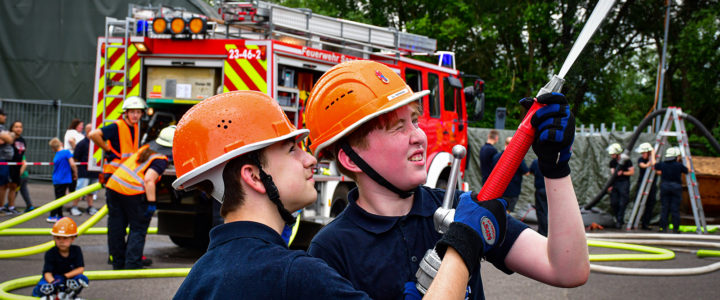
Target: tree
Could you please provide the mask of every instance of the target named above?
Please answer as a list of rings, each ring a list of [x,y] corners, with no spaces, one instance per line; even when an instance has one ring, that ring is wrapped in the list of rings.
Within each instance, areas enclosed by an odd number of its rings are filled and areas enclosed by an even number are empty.
[[[523,97],[534,95],[561,66],[597,1],[582,0],[528,1],[457,0],[452,1],[404,0],[284,0],[283,5],[309,8],[318,13],[429,36],[437,40],[437,48],[456,52],[458,70],[479,75],[486,81],[486,110],[493,111],[497,107],[508,107],[507,128],[515,127],[526,113],[516,102]],[[665,9],[665,1],[656,0],[644,1],[629,0],[617,2],[566,76],[564,90],[579,123],[612,123],[633,128],[654,108],[658,66],[662,49]],[[720,97],[720,21],[720,6],[717,0],[685,0],[672,3],[663,106],[680,106],[711,129],[720,122],[717,101]],[[696,145],[705,153],[711,153],[696,133],[692,132]],[[495,122],[491,113],[486,119],[472,126],[490,127]]]

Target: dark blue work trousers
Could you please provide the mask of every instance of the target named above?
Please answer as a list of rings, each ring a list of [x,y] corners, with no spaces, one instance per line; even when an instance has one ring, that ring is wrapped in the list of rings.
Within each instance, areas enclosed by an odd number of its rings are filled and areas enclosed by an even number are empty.
[[[113,269],[138,269],[142,268],[142,260],[144,246],[148,227],[150,222],[150,218],[144,216],[148,205],[144,201],[144,194],[130,196],[121,194],[107,188],[107,194],[106,194],[108,210],[108,246],[110,254],[112,257]],[[126,227],[130,226],[129,233],[126,240]]]
[[[548,230],[548,217],[547,219],[548,211],[548,206],[547,199],[546,190],[543,186],[542,188],[536,188],[535,195],[535,209],[537,218],[538,226],[538,233],[544,236],[547,236]]]
[[[641,226],[644,228],[648,227],[652,218],[654,209],[656,202],[656,184],[653,182],[649,193],[646,202],[645,207],[641,221]],[[638,189],[640,186],[641,181],[638,181]]]
[[[681,202],[682,192],[682,184],[675,182],[663,182],[661,185],[661,213],[660,226],[661,230],[666,231],[668,228],[668,216],[671,216],[674,232],[679,232],[680,219],[679,208]]]
[[[629,180],[623,180],[621,181],[615,181],[610,196],[611,203],[611,207],[615,213],[616,223],[619,228],[624,224],[624,220],[625,210],[629,200]]]

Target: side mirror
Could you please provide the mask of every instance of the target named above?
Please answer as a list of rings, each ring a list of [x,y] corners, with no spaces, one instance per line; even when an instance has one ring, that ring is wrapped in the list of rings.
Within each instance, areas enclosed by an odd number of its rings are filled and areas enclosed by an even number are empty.
[[[466,101],[468,102],[472,99],[474,103],[474,113],[472,117],[472,121],[479,121],[483,119],[484,115],[484,106],[485,102],[484,87],[484,81],[481,79],[476,79],[473,86],[469,86],[464,88],[464,92]]]

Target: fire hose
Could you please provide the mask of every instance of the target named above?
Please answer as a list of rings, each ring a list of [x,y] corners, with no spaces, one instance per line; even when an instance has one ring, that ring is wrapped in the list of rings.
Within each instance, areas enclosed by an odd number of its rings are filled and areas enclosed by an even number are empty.
[[[9,228],[18,225],[56,208],[68,202],[101,189],[102,185],[96,183],[71,193],[44,205],[32,211],[0,223],[0,235],[38,235],[49,234],[50,229],[46,228]],[[0,250],[0,259],[19,257],[32,255],[46,251],[54,245],[53,240],[48,242],[29,247],[14,249]],[[97,213],[78,227],[78,235],[87,234],[88,230],[92,234],[103,234],[107,233],[107,228],[90,228],[94,225],[108,213],[107,206],[103,206]],[[148,233],[157,233],[157,227],[148,228]]]
[[[612,248],[630,250],[636,250],[636,247],[644,247],[644,246],[619,243],[619,241],[635,243],[636,244],[667,245],[683,246],[708,247],[720,248],[720,236],[715,236],[688,234],[645,234],[613,233],[603,234],[589,233],[585,235],[589,238],[602,239],[594,241],[588,240],[588,246],[598,246],[603,247],[602,244],[591,244],[591,242],[600,243],[608,243],[620,245]],[[591,271],[621,275],[652,276],[673,276],[696,275],[708,273],[720,270],[720,262],[716,262],[705,266],[685,268],[631,268],[591,264]],[[699,258],[706,257],[720,257],[720,251],[703,249],[694,250],[672,249],[676,251],[695,253]],[[626,256],[631,254],[612,254]],[[592,259],[594,255],[591,255],[591,261],[600,261]],[[634,248],[623,246],[630,245]],[[699,240],[705,242],[696,242]]]
[[[87,271],[83,273],[91,280],[133,279],[136,278],[150,278],[173,277],[186,277],[191,268],[165,268],[163,269],[151,269],[129,270],[109,270]],[[35,285],[40,279],[41,275],[34,275],[15,279],[0,283],[0,299],[25,300],[35,300],[38,298],[8,293],[10,291]]]

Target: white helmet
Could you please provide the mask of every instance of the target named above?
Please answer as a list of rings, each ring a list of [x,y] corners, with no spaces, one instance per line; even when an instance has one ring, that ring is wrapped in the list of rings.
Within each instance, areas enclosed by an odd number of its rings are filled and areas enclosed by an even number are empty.
[[[622,146],[618,143],[612,143],[607,149],[607,150],[610,155],[619,154],[623,152],[623,150]]]
[[[654,148],[653,147],[650,143],[646,142],[641,144],[635,149],[635,152],[640,153],[648,152],[653,151]]]
[[[677,147],[671,147],[667,149],[665,156],[667,158],[671,158],[676,157],[681,155],[680,149]]]
[[[122,110],[125,111],[132,109],[139,109],[143,110],[147,109],[147,106],[145,102],[141,97],[137,96],[130,96],[123,101]]]

